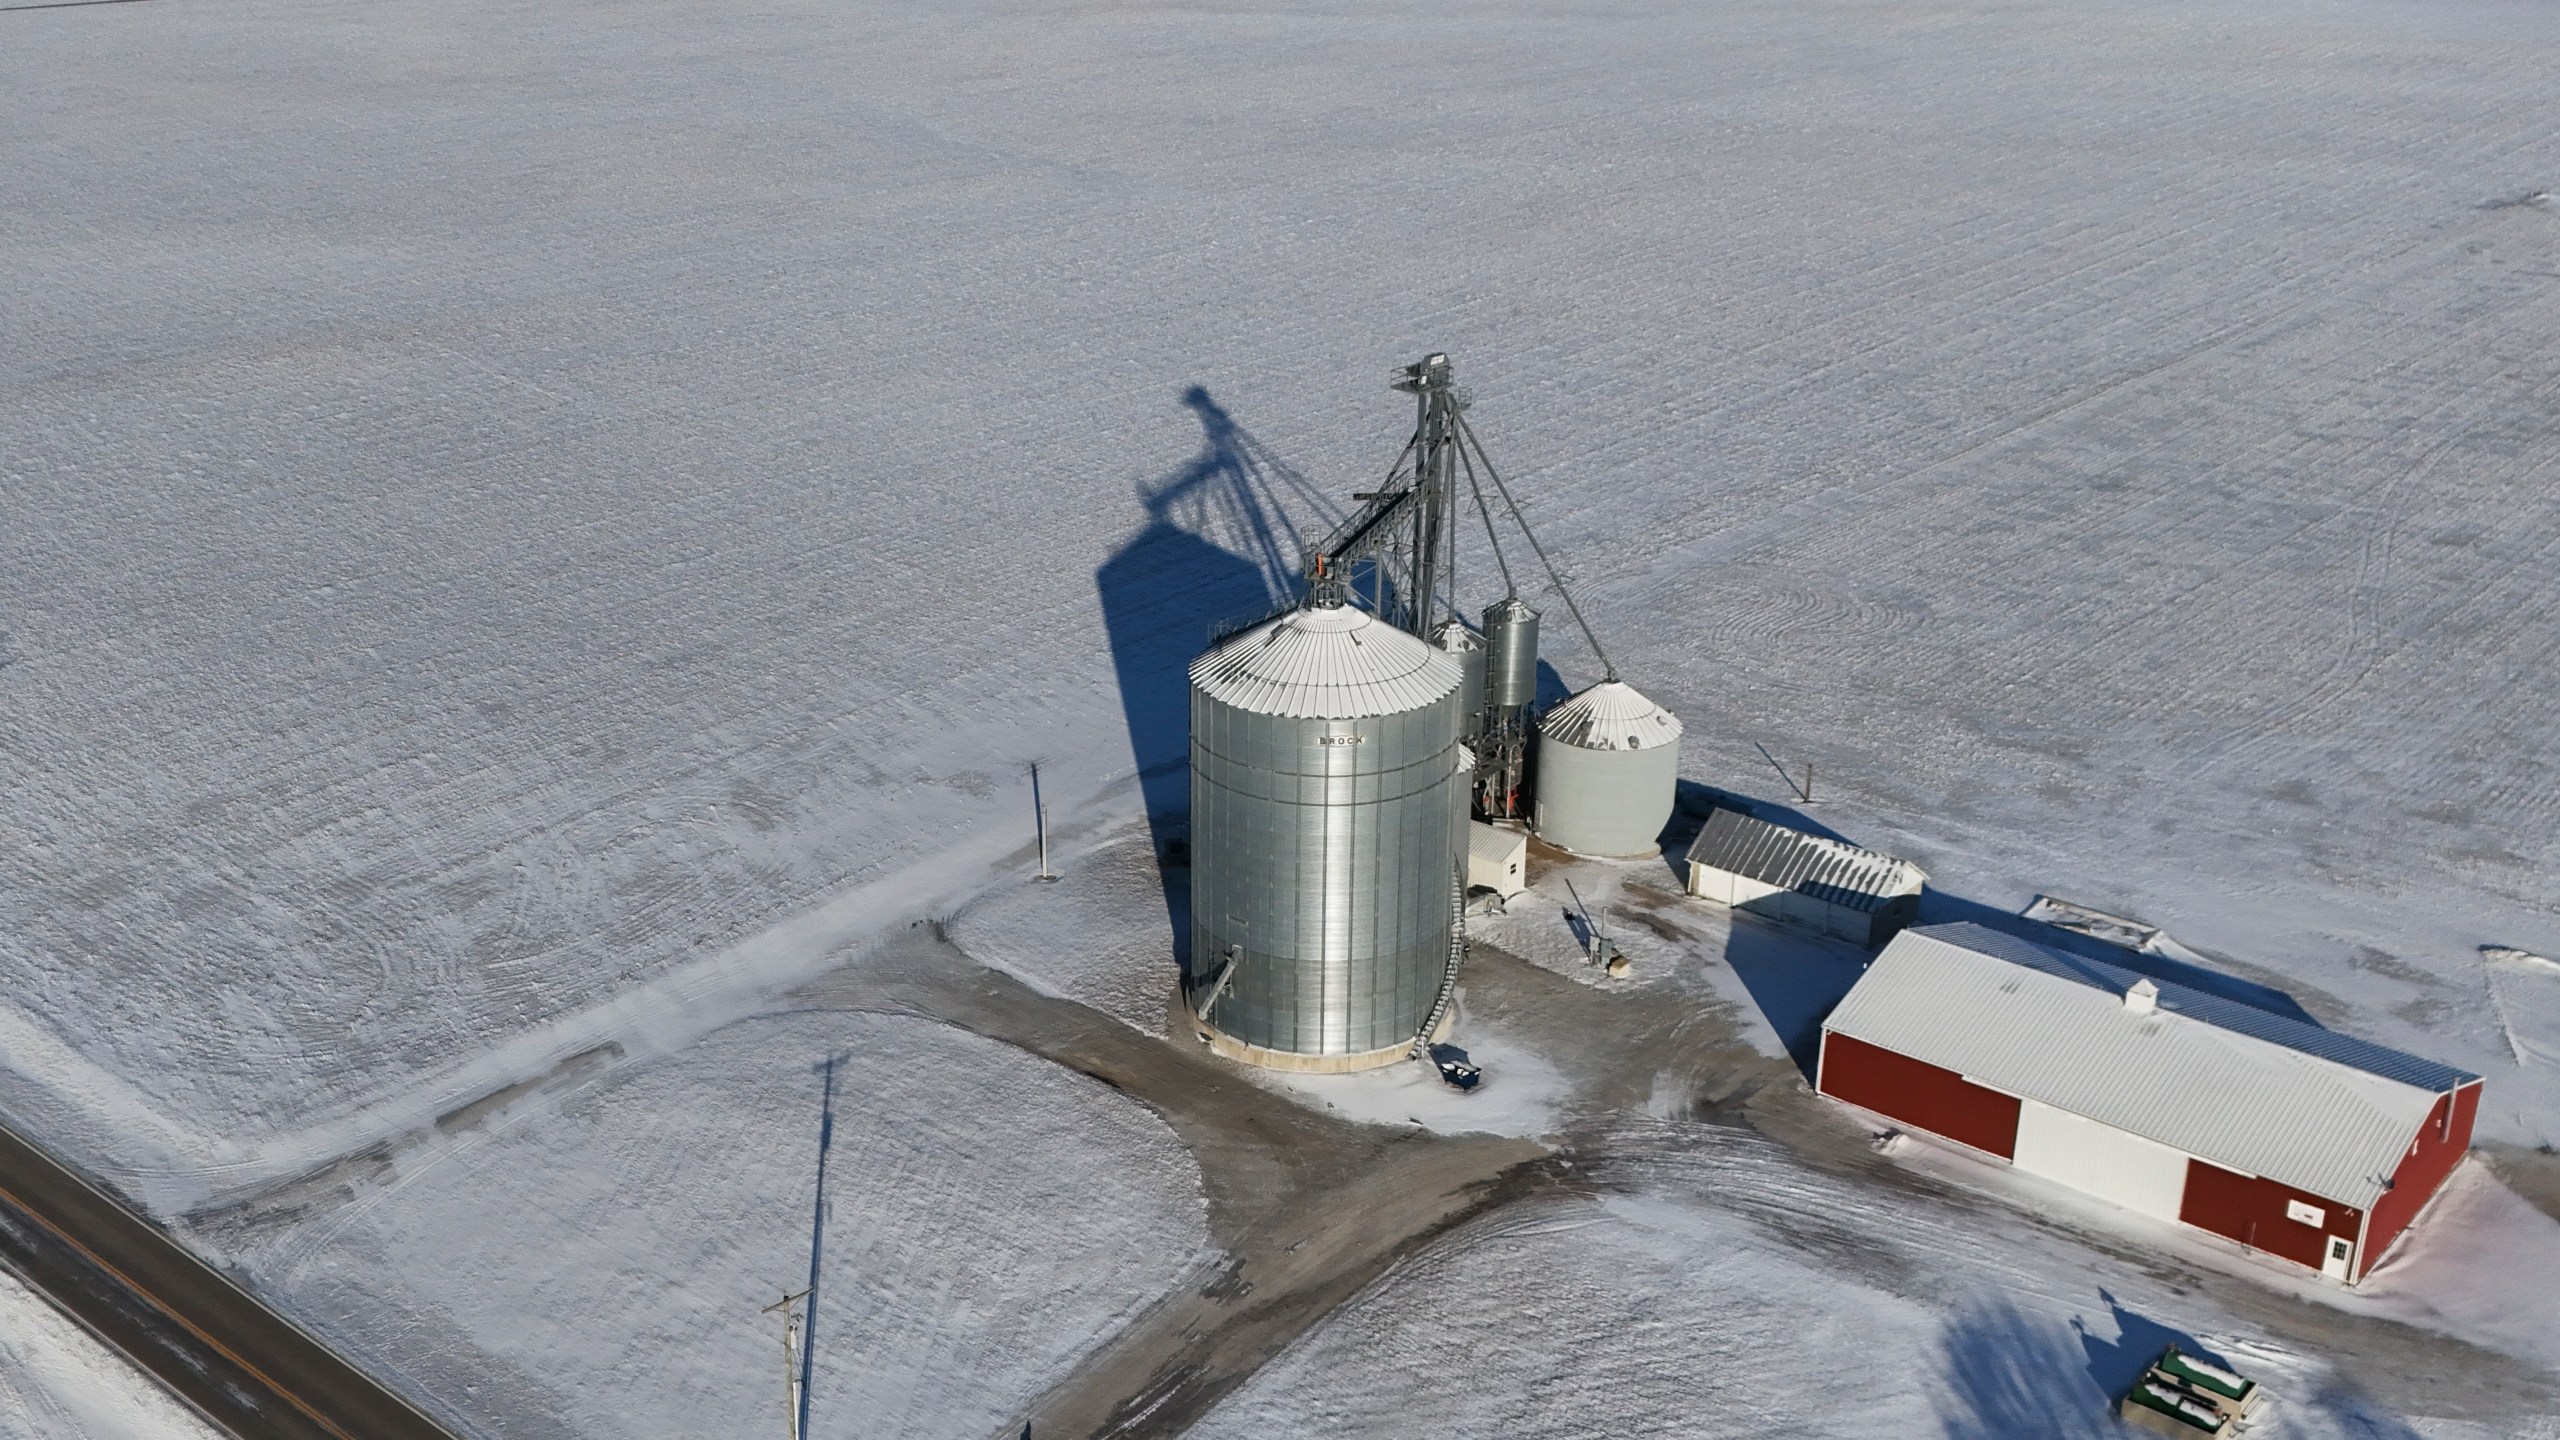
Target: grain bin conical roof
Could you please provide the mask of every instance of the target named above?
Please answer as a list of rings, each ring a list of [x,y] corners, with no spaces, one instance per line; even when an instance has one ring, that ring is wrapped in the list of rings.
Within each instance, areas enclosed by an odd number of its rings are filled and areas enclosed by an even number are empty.
[[[1296,718],[1349,719],[1405,713],[1434,703],[1458,688],[1463,670],[1455,657],[1356,608],[1345,606],[1306,606],[1252,627],[1213,646],[1192,663],[1189,676],[1195,688],[1231,706],[1256,713]]]
[[[1597,683],[1553,707],[1539,725],[1543,739],[1591,750],[1639,750],[1675,745],[1684,731],[1679,719],[1628,685],[1614,680]]]

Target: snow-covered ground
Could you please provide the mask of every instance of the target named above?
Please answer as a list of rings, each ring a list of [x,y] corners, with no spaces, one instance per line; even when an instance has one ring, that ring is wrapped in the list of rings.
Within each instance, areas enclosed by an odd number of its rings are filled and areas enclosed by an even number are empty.
[[[1144,827],[1130,825],[1075,856],[1072,873],[1053,884],[1012,885],[990,890],[950,918],[950,933],[977,961],[1003,970],[1044,992],[1076,1000],[1142,1031],[1164,1030],[1174,1001],[1178,977],[1167,961],[1165,887]]]
[[[785,1294],[814,1286],[810,1407],[831,1434],[856,1416],[864,1433],[971,1438],[999,1430],[1084,1353],[1201,1260],[1205,1242],[1197,1168],[1156,1115],[1079,1075],[931,1020],[802,1009],[736,1022],[667,1059],[608,1069],[588,1084],[457,1117],[436,1136],[355,1176],[342,1194],[297,1193],[197,1229],[221,1257],[249,1269],[335,1339],[401,1369],[460,1413],[505,1434],[710,1436],[760,1433],[783,1409],[780,1317],[761,1312]]]
[[[2511,1071],[2474,946],[2548,949],[2552,537],[2548,409],[2560,210],[2508,202],[2560,179],[2538,96],[2559,23],[2534,8],[1754,5],[1602,11],[1316,5],[1249,15],[1162,9],[535,6],[491,1],[406,14],[252,3],[23,12],[9,23],[7,703],[10,1004],[61,1097],[47,1128],[105,1167],[188,1162],[424,1084],[463,1053],[611,996],[857,880],[994,830],[1026,839],[1030,758],[1068,809],[1130,768],[1119,679],[1160,676],[1259,583],[1243,560],[1153,529],[1143,493],[1213,462],[1188,386],[1339,496],[1376,471],[1401,436],[1383,369],[1429,344],[1457,353],[1492,443],[1614,637],[1621,667],[1689,719],[1692,774],[1774,790],[1752,745],[1815,761],[1833,826],[1917,854],[1946,888],[2007,907],[2039,889],[2134,914],[2303,983],[2380,1038]],[[2489,1125],[2526,1139],[2547,1096],[2535,1076],[2502,1086]]]
[[[2545,1440],[2560,1433],[2560,1419],[2508,1430],[2459,1421],[2402,1423],[2357,1394],[2319,1358],[2252,1343],[2241,1329],[2199,1324],[2199,1304],[2136,1279],[2130,1287],[2052,1274],[1987,1274],[1956,1262],[1912,1270],[1913,1252],[1884,1239],[1868,1274],[1771,1244],[1768,1233],[1719,1210],[1712,1194],[1617,1197],[1488,1221],[1385,1280],[1256,1377],[1193,1434],[1204,1440],[1412,1434],[1415,1415],[1432,1416],[1434,1434],[1510,1437],[1742,1435],[1827,1440],[1842,1436],[1942,1434],[1954,1440],[2103,1440],[2123,1433],[2107,1409],[2173,1337],[2238,1365],[2283,1399],[2251,1433],[2254,1440]],[[1882,1209],[1853,1219],[1891,1237],[1897,1216]]]
[[[0,1440],[219,1440],[220,1432],[133,1369],[116,1352],[51,1307],[13,1275],[0,1270]]]
[[[2426,1221],[2363,1287],[2367,1299],[2384,1309],[2401,1311],[2420,1323],[2475,1337],[2506,1352],[2560,1368],[2560,1329],[2549,1322],[2551,1296],[2560,1295],[2560,1222],[2523,1202],[2475,1162],[2457,1170],[2431,1208]]]
[[[1285,529],[1322,523],[1283,465],[1341,502],[1404,438],[1387,367],[1448,348],[1491,446],[1634,683],[1684,716],[1689,779],[1782,795],[1762,751],[1817,770],[1822,823],[1923,863],[1947,898],[2010,910],[2043,892],[2134,917],[2333,1024],[2485,1073],[2484,1139],[2560,1142],[2560,975],[2479,948],[2559,954],[2560,734],[2549,722],[2560,658],[2560,204],[2560,139],[2548,112],[2560,12],[2505,0],[2030,3],[1126,4],[975,0],[892,7],[459,0],[436,8],[166,0],[0,17],[0,1110],[171,1216],[303,1174],[616,1044],[623,1066],[540,1118],[476,1133],[415,1179],[244,1250],[254,1269],[407,1375],[446,1376],[475,1345],[570,1376],[508,1403],[616,1434],[594,1393],[683,1324],[771,1287],[685,1241],[598,1276],[583,1320],[552,1292],[439,1268],[518,1193],[579,1214],[660,1117],[608,1097],[662,1082],[666,1111],[749,1109],[762,1079],[709,1057],[852,942],[939,913],[1003,965],[1149,1029],[1162,1023],[1164,907],[1130,831],[1180,755],[1180,669],[1207,626],[1267,597]],[[1008,920],[978,898],[1027,871],[1033,759],[1069,864],[1102,855],[1132,905],[1058,893]],[[1666,950],[1634,982],[1785,1011],[1791,976],[1747,955],[1679,980]],[[1627,1201],[1569,1242],[1654,1256],[1713,1214]],[[1713,1283],[1781,1309],[1793,1260],[1736,1255]],[[727,1191],[666,1188],[631,1223],[675,1235]],[[1878,1304],[1868,1349],[1924,1344],[1952,1321]],[[1017,1398],[1071,1351],[1022,1346],[986,1394]],[[1118,1144],[1107,1106],[1078,1112],[1083,1156]],[[2018,1312],[2048,1327],[2094,1303],[2058,1290]],[[1569,682],[1595,677],[1559,622],[1552,657]],[[778,1256],[792,1229],[781,1205],[752,1239]],[[1238,486],[1291,503],[1258,529]]]

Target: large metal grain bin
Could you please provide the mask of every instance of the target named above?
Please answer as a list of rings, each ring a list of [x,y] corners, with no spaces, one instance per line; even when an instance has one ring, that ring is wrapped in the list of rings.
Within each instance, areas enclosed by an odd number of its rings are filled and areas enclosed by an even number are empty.
[[[1552,708],[1540,724],[1534,828],[1541,839],[1564,850],[1592,856],[1633,856],[1653,853],[1674,806],[1681,722],[1625,683],[1612,680],[1591,686]]]
[[[1201,1036],[1225,1054],[1280,1069],[1342,1071],[1388,1064],[1402,1058],[1430,1011],[1451,957],[1464,811],[1459,745],[1462,666],[1457,658],[1354,607],[1318,602],[1222,640],[1192,664],[1192,971],[1186,996]]]

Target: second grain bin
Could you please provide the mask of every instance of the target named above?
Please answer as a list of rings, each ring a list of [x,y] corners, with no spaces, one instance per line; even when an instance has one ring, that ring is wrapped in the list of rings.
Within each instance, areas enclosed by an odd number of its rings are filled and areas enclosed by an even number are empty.
[[[1460,699],[1460,738],[1472,742],[1480,731],[1484,700],[1487,655],[1484,641],[1462,621],[1451,617],[1433,631],[1433,640],[1438,647],[1458,659],[1462,668]]]
[[[1539,613],[1514,595],[1492,604],[1484,613],[1482,722],[1468,733],[1478,758],[1475,805],[1482,818],[1503,821],[1528,820],[1530,726],[1537,693]]]
[[[1628,685],[1612,679],[1587,688],[1553,707],[1540,723],[1534,828],[1541,839],[1562,849],[1590,856],[1631,856],[1653,854],[1674,806],[1682,725],[1677,718]]]
[[[1192,663],[1192,961],[1185,998],[1200,1036],[1223,1053],[1256,1064],[1302,1071],[1353,1071],[1401,1061],[1430,1014],[1452,958],[1464,828],[1459,736],[1463,669],[1459,658],[1348,605],[1314,602],[1224,640]]]

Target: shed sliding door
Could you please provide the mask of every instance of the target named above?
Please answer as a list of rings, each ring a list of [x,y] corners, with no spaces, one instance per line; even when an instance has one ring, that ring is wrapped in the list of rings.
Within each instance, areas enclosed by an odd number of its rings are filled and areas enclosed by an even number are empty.
[[[2021,1101],[2014,1162],[2017,1168],[2058,1181],[2137,1212],[2173,1221],[2180,1217],[2188,1157],[2181,1151],[2032,1100]]]

